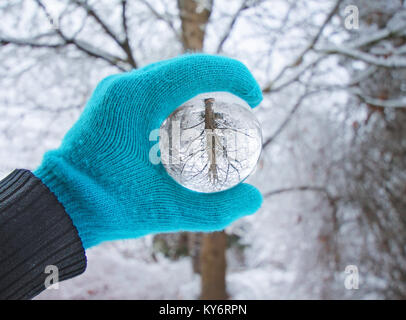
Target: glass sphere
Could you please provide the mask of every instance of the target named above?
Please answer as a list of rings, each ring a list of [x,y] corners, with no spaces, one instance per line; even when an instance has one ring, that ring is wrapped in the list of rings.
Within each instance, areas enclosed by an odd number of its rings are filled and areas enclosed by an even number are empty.
[[[207,193],[222,191],[233,187],[248,177],[254,170],[261,154],[262,144],[261,127],[250,107],[244,100],[228,92],[212,92],[198,95],[177,108],[161,125],[159,145],[161,154],[161,160],[169,175],[182,186],[195,191]]]

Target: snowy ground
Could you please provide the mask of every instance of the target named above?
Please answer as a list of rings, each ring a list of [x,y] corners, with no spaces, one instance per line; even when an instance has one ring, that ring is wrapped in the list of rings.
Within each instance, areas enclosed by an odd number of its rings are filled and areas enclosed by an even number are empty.
[[[176,262],[172,262],[162,258],[158,262],[146,261],[140,258],[128,256],[123,252],[119,250],[111,244],[106,244],[92,249],[87,252],[88,262],[88,267],[85,273],[78,277],[61,283],[58,290],[47,289],[35,299],[177,299],[194,298],[198,293],[198,278],[193,275],[188,259],[184,259]]]
[[[200,277],[192,272],[190,258],[185,258],[174,262],[161,257],[158,262],[148,261],[135,257],[127,256],[111,244],[105,244],[88,251],[88,267],[85,273],[78,277],[61,283],[58,289],[48,289],[35,298],[39,300],[52,299],[194,299],[198,298],[200,287]],[[281,295],[280,289],[282,285],[292,280],[288,273],[272,272],[269,267],[263,267],[229,273],[227,279],[227,286],[231,299],[279,299]],[[129,242],[137,242],[138,240],[126,241]]]

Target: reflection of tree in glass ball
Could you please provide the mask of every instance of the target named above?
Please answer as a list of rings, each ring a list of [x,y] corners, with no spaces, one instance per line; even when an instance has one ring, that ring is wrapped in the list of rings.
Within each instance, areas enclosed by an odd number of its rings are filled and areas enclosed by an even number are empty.
[[[239,97],[226,92],[215,92],[201,94],[188,101],[174,111],[162,124],[160,130],[160,140],[161,160],[169,175],[179,183],[185,187],[198,192],[215,192],[228,189],[238,184],[251,174],[257,163],[262,149],[262,138],[260,125],[247,103]]]

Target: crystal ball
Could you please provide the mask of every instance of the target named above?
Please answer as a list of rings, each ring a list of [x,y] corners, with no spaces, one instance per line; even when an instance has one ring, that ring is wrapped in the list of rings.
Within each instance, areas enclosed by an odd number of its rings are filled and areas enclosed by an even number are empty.
[[[222,191],[231,188],[244,180],[254,171],[259,159],[262,148],[262,135],[260,125],[249,105],[242,99],[228,92],[211,92],[198,95],[181,105],[165,119],[160,128],[159,144],[161,155],[161,161],[170,176],[181,185],[189,189],[199,192],[209,193]]]

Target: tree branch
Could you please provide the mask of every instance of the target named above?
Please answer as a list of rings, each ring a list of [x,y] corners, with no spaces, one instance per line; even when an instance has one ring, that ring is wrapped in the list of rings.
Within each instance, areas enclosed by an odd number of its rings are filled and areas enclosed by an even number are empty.
[[[390,28],[388,27],[384,29],[375,31],[373,34],[366,36],[360,37],[360,38],[356,40],[351,42],[348,46],[348,47],[353,49],[363,47],[377,43],[380,41],[391,38],[397,36],[403,36],[406,34],[405,29],[406,31],[406,24],[403,24],[399,25],[395,28]]]
[[[271,197],[271,196],[279,194],[288,192],[303,191],[314,191],[318,192],[323,193],[327,196],[328,199],[334,199],[334,198],[328,191],[326,187],[312,186],[298,186],[296,187],[291,187],[278,189],[268,192],[264,194],[264,198]]]
[[[11,37],[4,37],[0,36],[0,44],[1,46],[11,44],[18,46],[29,46],[35,48],[60,48],[66,46],[65,42],[61,43],[57,43],[53,44],[36,42],[34,39],[38,37],[27,39],[19,39]]]
[[[406,68],[406,59],[398,57],[382,58],[354,49],[346,47],[340,46],[331,46],[333,47],[322,49],[316,49],[315,51],[320,53],[329,54],[339,54],[353,59],[362,61],[366,63],[380,67],[392,69],[397,68]]]
[[[274,93],[281,90],[296,81],[308,70],[316,65],[328,56],[321,56],[316,58],[312,61],[306,65],[304,66],[292,76],[290,77],[285,81],[278,85],[275,81],[273,82],[272,83],[272,87],[269,85],[263,88],[262,91],[264,93],[268,93],[272,92]]]
[[[120,40],[110,28],[101,18],[95,11],[92,7],[85,2],[80,0],[71,0],[77,5],[85,10],[89,16],[93,17],[95,20],[110,37],[112,39],[121,47],[122,46],[122,42]]]
[[[95,20],[102,28],[109,37],[126,53],[127,59],[122,61],[129,63],[135,69],[137,66],[130,47],[128,37],[128,32],[126,20],[126,0],[122,0],[121,5],[122,3],[122,19],[123,17],[122,23],[124,27],[125,38],[122,42],[120,39],[107,24],[103,20],[96,12],[86,1],[76,0],[71,0],[76,4],[87,12],[89,16],[93,17]]]
[[[291,120],[296,112],[298,110],[302,103],[305,98],[312,94],[316,93],[318,91],[313,91],[311,92],[307,92],[300,96],[289,113],[285,119],[272,136],[265,140],[265,141],[262,146],[263,148],[264,149],[275,140],[284,129]]]
[[[41,35],[28,39],[20,39],[9,37],[0,36],[0,45],[5,45],[12,44],[18,46],[26,46],[34,48],[49,48],[54,49],[66,47],[69,45],[73,45],[79,50],[83,52],[92,57],[101,59],[116,67],[122,71],[128,71],[120,63],[124,64],[128,64],[128,61],[107,52],[101,49],[99,49],[88,43],[82,40],[78,40],[74,38],[67,38],[58,25],[54,25],[53,28],[54,34],[58,36],[63,42],[54,44],[50,44],[42,43],[37,40],[45,35]],[[34,0],[47,17],[50,16],[45,6],[41,0]],[[45,34],[48,36],[53,35],[50,33]]]
[[[171,20],[166,17],[155,10],[153,6],[146,0],[141,0],[141,1],[151,12],[157,19],[162,21],[165,22],[179,40],[181,39],[181,34],[180,36],[179,32],[175,27]]]
[[[233,17],[226,31],[220,41],[216,50],[216,53],[220,53],[224,44],[229,37],[235,24],[241,13],[242,12],[250,7],[247,4],[248,0],[244,0],[239,8],[233,16]]]
[[[315,35],[303,51],[299,54],[297,58],[294,59],[293,63],[286,65],[274,79],[268,85],[264,87],[263,92],[268,93],[272,91],[273,82],[274,83],[277,81],[284,75],[286,71],[292,68],[299,66],[303,61],[306,54],[311,50],[312,50],[320,38],[324,30],[338,10],[342,0],[337,0],[335,4],[327,16]]]
[[[354,94],[362,101],[368,104],[369,105],[386,108],[406,108],[406,97],[402,97],[397,99],[391,99],[385,100],[363,95],[362,93],[357,90],[351,90],[350,92]]]
[[[125,37],[125,40],[129,41],[128,40],[128,29],[126,13],[127,5],[127,0],[123,0],[121,1],[122,13],[122,25]]]
[[[133,54],[129,41],[128,28],[126,12],[127,6],[127,0],[123,0],[121,1],[122,11],[122,25],[124,33],[124,39],[122,43],[122,47],[126,54],[128,63],[134,68],[137,68],[137,64],[133,55]]]

